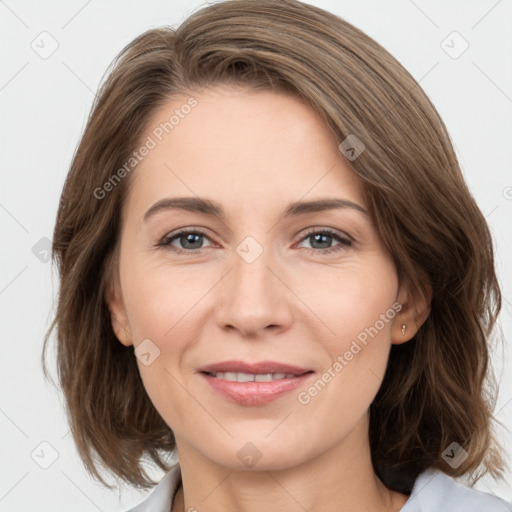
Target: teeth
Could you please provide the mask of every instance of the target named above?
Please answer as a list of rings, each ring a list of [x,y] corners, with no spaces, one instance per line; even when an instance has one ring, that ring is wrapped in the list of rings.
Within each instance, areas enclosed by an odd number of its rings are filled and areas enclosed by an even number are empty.
[[[292,378],[297,377],[293,374],[278,373],[256,374],[251,374],[240,372],[218,372],[216,373],[212,373],[212,375],[218,378],[230,381],[237,382],[266,382],[288,378]]]
[[[237,373],[235,372],[224,372],[224,377],[222,377],[226,380],[235,381],[237,381]]]
[[[284,374],[273,374],[269,373],[271,374],[255,374],[254,377],[254,381],[257,382],[266,382],[279,379],[280,378],[284,378],[280,376],[283,375],[284,377]]]

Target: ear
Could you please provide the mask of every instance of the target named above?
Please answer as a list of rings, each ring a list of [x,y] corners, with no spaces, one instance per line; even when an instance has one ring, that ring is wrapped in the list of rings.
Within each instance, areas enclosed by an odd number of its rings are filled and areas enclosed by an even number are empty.
[[[419,288],[411,290],[404,286],[401,287],[398,294],[397,301],[401,306],[400,310],[394,318],[391,333],[393,344],[401,344],[410,340],[415,335],[430,313],[431,309],[432,289],[430,283],[425,283],[423,289]]]
[[[129,322],[122,296],[119,277],[117,271],[113,271],[113,276],[109,283],[106,293],[106,300],[110,313],[113,331],[118,339],[123,345],[128,346],[133,344]]]

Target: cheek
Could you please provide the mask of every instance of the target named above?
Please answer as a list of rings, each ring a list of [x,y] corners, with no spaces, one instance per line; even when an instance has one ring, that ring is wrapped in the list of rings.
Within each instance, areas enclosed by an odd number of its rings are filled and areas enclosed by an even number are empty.
[[[171,337],[175,337],[176,330],[183,329],[183,325],[187,325],[187,315],[198,303],[209,288],[203,272],[197,272],[183,266],[174,266],[162,264],[152,265],[150,261],[139,261],[135,258],[126,262],[123,288],[125,295],[125,302],[135,343],[142,339],[154,337],[157,341]]]
[[[147,366],[141,357],[136,358],[140,374],[145,389],[156,409],[177,435],[181,432],[181,423],[175,418],[191,417],[202,412],[190,407],[190,395],[185,391],[186,385],[181,370],[184,354],[200,336],[201,324],[194,315],[200,311],[199,300],[206,291],[200,282],[184,273],[173,270],[152,268],[148,265],[137,267],[133,265],[129,274],[125,276],[125,284],[126,304],[135,347],[145,340],[150,340],[148,352],[158,354]]]
[[[321,323],[319,328],[326,333],[325,340],[332,349],[343,350],[351,341],[361,334],[360,338],[364,340],[364,334],[369,329],[377,328],[380,339],[389,339],[392,319],[395,313],[392,307],[396,300],[398,284],[394,266],[386,259],[380,256],[363,260],[354,260],[339,268],[331,267],[305,280],[304,274],[297,278],[294,289],[311,311]]]
[[[144,365],[140,357],[137,361],[144,384],[153,402],[157,405],[162,401],[168,402],[168,396],[180,396],[180,386],[173,376],[181,381],[179,376],[184,355],[201,337],[201,330],[204,324],[201,319],[204,314],[204,306],[205,302],[201,300],[216,281],[209,282],[204,270],[193,271],[189,268],[160,264],[153,267],[149,261],[139,261],[134,257],[126,260],[124,270],[121,276],[126,307],[135,348],[144,341],[157,356],[150,365]]]
[[[305,403],[310,397],[318,411],[335,403],[340,406],[340,422],[349,410],[355,419],[360,417],[369,406],[379,388],[386,369],[391,345],[391,326],[397,310],[393,308],[396,300],[398,283],[394,266],[386,259],[380,257],[367,260],[362,264],[354,261],[352,265],[330,272],[331,279],[316,279],[317,286],[309,291],[309,296],[305,300],[322,321],[321,331],[326,333],[322,341],[323,346],[329,357],[324,373],[315,389],[306,390]],[[317,394],[324,397],[317,400]],[[301,293],[306,294],[305,287]]]
[[[320,265],[308,271],[288,272],[285,279],[297,298],[290,298],[290,309],[304,312],[296,317],[297,323],[306,328],[315,326],[316,330],[310,334],[317,340],[321,331],[324,343],[340,350],[346,343],[360,334],[363,339],[365,329],[370,329],[393,304],[397,293],[396,273],[392,264],[380,254],[367,258],[348,260],[342,266]],[[155,266],[143,260],[143,254],[140,258],[134,257],[126,263],[123,279],[126,305],[135,346],[146,338],[158,340],[167,347],[171,338],[173,347],[177,347],[181,340],[194,340],[193,332],[203,324],[200,318],[215,309],[215,291],[208,297],[223,273],[221,269],[214,270],[202,265],[172,265],[160,262]],[[380,321],[377,326],[381,332],[389,337],[390,322],[382,326]],[[283,295],[288,294],[283,286]]]
[[[352,430],[368,410],[379,389],[386,370],[391,344],[391,323],[396,313],[392,306],[395,302],[396,294],[396,284],[393,271],[377,280],[379,273],[368,273],[366,276],[354,271],[350,276],[346,274],[343,280],[329,286],[328,292],[319,293],[316,307],[322,319],[329,328],[328,332],[322,325],[322,330],[329,333],[320,340],[327,355],[328,359],[317,380],[308,388],[302,389],[297,401],[304,407],[300,409],[304,432],[328,439],[336,439]]]

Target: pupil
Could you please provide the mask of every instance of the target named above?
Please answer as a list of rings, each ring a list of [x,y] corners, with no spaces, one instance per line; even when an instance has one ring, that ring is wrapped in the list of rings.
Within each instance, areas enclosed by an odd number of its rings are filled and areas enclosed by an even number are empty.
[[[184,236],[186,241],[185,246],[190,243],[191,244],[195,243],[193,242],[196,241],[197,243],[197,239],[202,235],[200,235],[195,234],[191,233]],[[195,238],[196,240],[194,240]],[[193,246],[192,248],[194,248]]]
[[[327,239],[331,236],[330,235],[322,234],[316,234],[318,235],[313,235],[315,242],[324,243],[327,243]],[[323,238],[323,242],[322,241]]]

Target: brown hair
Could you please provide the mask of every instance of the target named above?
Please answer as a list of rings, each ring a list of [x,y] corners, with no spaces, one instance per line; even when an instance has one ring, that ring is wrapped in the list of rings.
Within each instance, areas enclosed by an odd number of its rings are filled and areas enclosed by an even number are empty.
[[[492,240],[486,221],[465,184],[447,130],[431,102],[416,81],[386,50],[357,28],[327,11],[295,0],[237,0],[209,5],[191,15],[177,29],[166,27],[148,30],[125,47],[117,56],[97,96],[63,188],[53,239],[53,258],[59,264],[60,280],[58,308],[44,341],[42,360],[46,379],[45,352],[50,333],[57,326],[58,376],[64,393],[74,441],[88,471],[110,489],[98,470],[97,463],[136,487],[146,488],[155,484],[141,466],[145,456],[166,472],[170,467],[164,457],[176,448],[173,433],[154,407],[143,386],[132,348],[123,346],[114,335],[105,294],[115,269],[120,227],[120,213],[132,176],[125,177],[98,200],[96,191],[126,163],[144,135],[150,114],[177,94],[198,91],[212,83],[229,83],[292,93],[320,114],[340,142],[353,133],[367,148],[357,159],[347,162],[363,182],[365,199],[378,232],[395,263],[400,283],[423,294],[431,286],[431,312],[411,342],[392,346],[385,378],[370,408],[370,445],[375,471],[389,488],[408,493],[415,477],[427,467],[435,467],[452,476],[476,472],[482,465],[485,473],[502,478],[504,463],[491,427],[495,399],[489,355],[490,335],[501,307],[501,294],[495,273]],[[442,460],[442,452],[454,441],[467,450],[468,458],[455,469]],[[402,487],[395,478],[401,471],[408,478]]]

